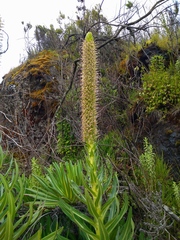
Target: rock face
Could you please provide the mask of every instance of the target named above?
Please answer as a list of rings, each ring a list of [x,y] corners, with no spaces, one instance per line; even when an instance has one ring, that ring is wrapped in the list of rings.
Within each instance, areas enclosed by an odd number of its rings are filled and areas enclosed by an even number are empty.
[[[180,168],[180,111],[174,111],[169,114],[168,114],[166,118],[155,125],[152,131],[153,139],[152,138],[153,144],[156,148],[157,152],[162,155],[167,164],[172,166],[173,174],[174,176],[178,181],[180,176],[178,172]]]
[[[148,114],[145,113],[145,105],[142,103],[138,103],[140,104],[135,105],[132,112],[130,113],[129,117],[132,123],[132,131],[137,137],[137,146],[141,145],[144,137],[147,137],[152,145],[155,152],[160,156],[162,156],[165,161],[172,169],[172,173],[175,178],[179,180],[180,158],[180,109],[176,108],[172,109],[166,116],[162,116],[161,112],[157,110]]]
[[[13,151],[15,156],[19,157],[18,154],[24,154],[24,158],[27,158],[27,153],[29,155],[34,154],[42,148],[46,148],[48,141],[53,141],[53,132],[51,123],[58,105],[59,99],[59,81],[57,77],[59,73],[58,55],[52,51],[43,51],[33,58],[11,71],[5,76],[0,88],[0,129],[2,132],[3,141],[2,142],[4,147]]]
[[[162,49],[158,46],[156,44],[152,43],[153,44],[148,45],[140,50],[134,55],[129,56],[129,58],[127,62],[127,69],[129,74],[132,79],[134,78],[138,78],[141,76],[141,72],[144,71],[149,71],[149,66],[151,58],[156,55],[160,55],[163,56],[165,66],[168,66],[170,62],[170,56],[168,52],[168,51]]]

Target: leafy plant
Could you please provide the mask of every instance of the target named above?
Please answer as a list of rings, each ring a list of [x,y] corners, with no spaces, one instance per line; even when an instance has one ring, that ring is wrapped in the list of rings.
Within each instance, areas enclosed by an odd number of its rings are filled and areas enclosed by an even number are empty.
[[[175,198],[176,204],[177,202],[177,207],[180,214],[180,182],[178,183],[177,183],[173,181],[172,187],[173,189],[173,193],[175,194],[173,194]]]
[[[149,190],[153,190],[155,187],[155,181],[156,177],[155,168],[155,154],[153,152],[152,145],[148,143],[148,141],[146,137],[144,140],[144,153],[140,155],[139,159],[141,166],[142,174],[142,178],[146,189]]]
[[[131,219],[132,215],[131,210],[129,212],[127,222],[123,225],[125,232],[122,227],[118,226],[124,215],[127,210],[127,198],[120,212],[119,207],[119,202],[116,194],[118,187],[117,177],[112,177],[106,178],[103,166],[100,168],[96,143],[97,141],[97,135],[98,133],[97,124],[97,64],[96,49],[92,33],[89,32],[86,36],[83,46],[82,59],[82,97],[81,101],[82,105],[82,138],[86,148],[86,157],[85,168],[87,172],[86,182],[84,185],[85,190],[84,199],[81,190],[77,188],[77,194],[80,195],[90,214],[93,218],[93,222],[88,216],[79,215],[75,210],[73,216],[66,206],[64,206],[69,217],[79,225],[86,234],[86,236],[92,239],[115,239],[121,236],[131,239],[133,235],[133,223]],[[103,205],[103,197],[107,193],[108,198]],[[109,188],[111,183],[112,190],[108,195],[107,186]],[[88,227],[89,223],[93,227],[94,231],[90,231]],[[88,225],[83,224],[82,220],[87,222]],[[100,171],[97,170],[99,166]],[[108,212],[109,217],[106,216]],[[127,235],[124,235],[126,231]],[[111,173],[112,175],[112,168]]]
[[[42,227],[38,228],[36,232],[34,231],[29,231],[32,226],[36,224],[36,223],[41,217],[42,212],[42,208],[40,205],[38,208],[34,209],[32,201],[30,204],[24,203],[24,196],[26,188],[26,178],[24,175],[20,176],[19,169],[17,164],[15,160],[11,157],[9,164],[8,162],[8,167],[5,165],[6,159],[10,157],[5,153],[4,153],[0,145],[0,240],[8,239],[9,240],[23,239],[36,240],[50,240],[54,239],[56,235],[61,233],[62,229],[63,228],[57,229],[46,236],[42,238]]]
[[[146,112],[151,112],[155,110],[160,110],[165,111],[170,108],[174,105],[178,104],[179,100],[180,90],[180,84],[178,80],[179,78],[179,73],[178,71],[174,71],[172,75],[172,71],[165,69],[164,62],[164,58],[161,56],[155,56],[151,58],[150,72],[149,73],[145,73],[142,78],[143,83],[143,87],[142,91],[140,95],[144,100],[147,105],[146,110],[148,111]],[[178,60],[176,64],[176,68],[178,68]]]
[[[33,214],[33,206],[34,205],[30,204],[29,208],[25,214],[21,215],[21,218],[18,218],[17,212],[22,206],[25,189],[25,177],[19,177],[19,171],[17,163],[11,159],[9,166],[5,173],[4,172],[0,174],[0,214],[0,239],[18,239],[27,229],[34,220],[38,217],[39,211],[36,212],[36,214]],[[0,168],[3,172],[3,164],[7,156],[3,151],[0,145]]]
[[[77,185],[82,187],[83,183],[83,167],[81,162],[80,161],[74,164],[70,161],[64,164],[62,163],[59,164],[55,162],[48,168],[46,169],[47,173],[45,176],[46,177],[34,175],[34,177],[38,183],[35,188],[29,188],[26,195],[27,195],[36,199],[36,201],[44,201],[45,199],[44,205],[45,207],[49,207],[54,208],[58,206],[60,197],[69,203],[73,204],[77,203],[78,198],[77,197],[73,190],[72,186],[72,182]]]
[[[176,229],[176,224],[179,224],[179,217],[175,214],[179,214],[179,210],[177,202],[179,197],[178,196],[178,189],[175,185],[170,173],[171,173],[171,169],[163,160],[163,158],[158,156],[154,153],[152,145],[149,143],[147,137],[144,140],[144,151],[139,157],[140,166],[135,166],[136,179],[139,186],[137,187],[138,205],[142,211],[144,211],[143,218],[144,219],[140,221],[142,225],[139,230],[140,232],[139,239],[146,239],[145,237],[152,239],[152,236],[158,236],[158,240],[161,235],[165,238],[168,236],[167,233],[173,236],[175,234],[174,229]],[[176,220],[172,225],[172,219]]]
[[[75,137],[73,134],[72,128],[70,124],[67,120],[63,119],[65,120],[59,121],[57,121],[57,130],[58,134],[57,139],[57,151],[62,159],[62,160],[67,161],[71,160],[72,161],[77,161],[78,157],[79,158],[81,150],[79,145],[78,147],[75,138]]]
[[[34,156],[31,161],[31,172],[32,170],[30,177],[29,175],[28,183],[29,187],[33,188],[33,187],[38,185],[38,183],[35,177],[33,176],[43,176],[42,170],[42,166],[39,165],[41,164],[39,164],[37,159]]]
[[[42,178],[36,177],[40,186],[37,191],[30,189],[28,195],[34,198],[36,204],[40,204],[42,200],[45,207],[52,207],[59,206],[69,219],[75,223],[79,228],[84,239],[110,240],[111,239],[132,239],[133,235],[134,224],[132,220],[132,209],[128,209],[128,198],[126,193],[120,205],[120,201],[118,198],[118,188],[119,188],[117,175],[109,166],[108,173],[100,161],[97,146],[97,138],[98,134],[97,125],[97,111],[96,107],[97,101],[97,73],[96,69],[97,65],[95,44],[92,33],[88,33],[83,44],[82,69],[82,94],[81,98],[82,106],[82,138],[85,145],[86,156],[82,164],[80,160],[75,164],[69,162],[58,164],[54,163],[47,173],[46,178],[48,182],[43,180]],[[84,210],[83,211],[79,210],[79,207]]]

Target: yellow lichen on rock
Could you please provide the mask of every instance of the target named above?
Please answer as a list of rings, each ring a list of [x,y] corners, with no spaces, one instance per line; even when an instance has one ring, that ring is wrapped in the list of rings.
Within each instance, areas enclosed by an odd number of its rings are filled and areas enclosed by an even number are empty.
[[[43,50],[43,51],[39,53],[34,57],[33,58],[28,60],[24,63],[17,67],[11,70],[5,77],[6,84],[7,86],[10,84],[15,84],[15,80],[19,77],[21,78],[21,80],[25,79],[30,76],[36,79],[43,78],[43,77],[46,73],[47,75],[51,74],[51,69],[55,67],[57,70],[58,66],[57,62],[58,60],[58,53],[54,51],[47,50]]]

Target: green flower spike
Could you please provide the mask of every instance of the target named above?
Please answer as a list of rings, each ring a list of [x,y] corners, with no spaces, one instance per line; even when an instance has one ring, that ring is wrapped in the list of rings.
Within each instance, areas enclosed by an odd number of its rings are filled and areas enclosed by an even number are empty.
[[[87,144],[87,146],[92,146],[96,142],[97,136],[97,109],[96,105],[97,99],[97,66],[96,47],[95,45],[93,36],[91,32],[90,32],[88,33],[87,33],[86,37],[83,43],[82,54],[82,97],[81,101],[82,105],[82,138],[83,142]]]

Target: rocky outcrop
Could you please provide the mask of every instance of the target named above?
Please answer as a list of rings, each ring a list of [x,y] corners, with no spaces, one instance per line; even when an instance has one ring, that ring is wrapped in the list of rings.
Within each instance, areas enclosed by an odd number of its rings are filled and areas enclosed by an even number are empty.
[[[168,67],[170,63],[170,58],[172,61],[174,57],[175,59],[175,55],[166,50],[163,49],[154,43],[152,43],[143,47],[138,51],[137,52],[135,51],[131,53],[132,54],[128,56],[128,59],[125,59],[120,62],[120,72],[124,74],[125,73],[129,76],[130,82],[138,83],[140,87],[141,83],[141,76],[143,72],[149,71],[149,67],[152,56],[159,55],[163,56],[164,60],[164,63],[165,67]]]
[[[129,115],[129,119],[132,123],[131,128],[132,131],[136,137],[136,144],[137,148],[141,148],[144,137],[147,137],[152,145],[155,152],[160,156],[162,156],[166,163],[171,166],[173,177],[179,180],[180,158],[180,108],[176,107],[172,108],[165,116],[161,111],[157,110],[147,114],[145,110],[146,108],[144,102],[140,102],[135,104],[131,110],[128,114]]]
[[[34,57],[18,67],[14,69],[4,76],[4,80],[1,84],[0,97],[0,129],[2,133],[2,141],[3,147],[12,150],[15,156],[22,155],[24,154],[24,158],[27,158],[27,155],[31,156],[31,154],[35,155],[36,151],[40,151],[40,149],[46,149],[49,141],[53,142],[53,128],[51,124],[59,102],[59,95],[60,91],[59,86],[59,80],[58,78],[60,69],[59,66],[57,53],[53,51],[43,51]]]
[[[180,160],[180,109],[175,109],[170,113],[165,117],[167,118],[160,120],[162,121],[157,122],[152,131],[152,141],[158,153],[163,156],[163,157],[167,164],[171,166],[172,170],[173,176],[179,180]]]

